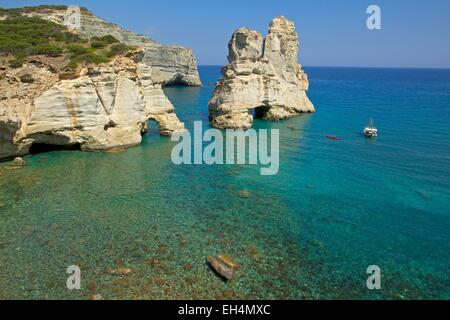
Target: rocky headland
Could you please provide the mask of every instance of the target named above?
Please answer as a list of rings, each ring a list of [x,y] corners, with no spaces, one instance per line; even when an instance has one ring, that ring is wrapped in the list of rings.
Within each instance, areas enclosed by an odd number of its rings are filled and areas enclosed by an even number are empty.
[[[209,116],[213,127],[222,128],[247,129],[252,127],[253,117],[251,110],[255,109],[255,117],[271,120],[285,119],[303,112],[315,112],[315,108],[307,96],[309,84],[307,76],[298,62],[298,55],[299,39],[293,22],[283,17],[277,17],[270,24],[268,35],[264,39],[260,33],[246,28],[242,28],[235,31],[228,45],[229,51],[228,60],[229,64],[222,68],[222,77],[217,84],[209,104]]]
[[[84,68],[72,79],[64,79],[65,75],[51,72],[46,64],[39,65],[27,64],[21,68],[0,72],[0,144],[0,159],[29,154],[31,146],[40,144],[78,148],[82,150],[90,151],[132,146],[140,143],[142,133],[146,131],[148,119],[154,119],[159,125],[161,134],[169,135],[175,131],[184,130],[184,126],[175,114],[173,106],[164,94],[160,84],[152,81],[152,68],[139,60],[142,53],[139,51],[131,56],[121,56],[106,64],[88,66]]]
[[[184,125],[177,117],[174,107],[162,91],[164,85],[200,85],[196,62],[191,50],[176,46],[166,46],[101,20],[85,9],[81,9],[81,28],[77,30],[63,30],[57,34],[50,25],[51,35],[58,38],[58,43],[55,39],[44,41],[43,46],[34,46],[18,52],[14,41],[1,43],[9,48],[15,56],[14,60],[8,52],[0,53],[0,159],[9,159],[31,153],[43,146],[53,146],[64,148],[72,148],[88,151],[102,150],[139,145],[149,119],[157,121],[161,135],[168,135],[184,129]],[[67,9],[53,6],[12,10],[0,15],[0,22],[15,19],[13,23],[22,23],[21,19],[40,19],[23,21],[31,26],[44,20],[55,25],[67,25]],[[112,40],[120,42],[97,49],[98,41]],[[61,43],[60,37],[66,41],[81,40],[74,44],[68,44],[62,48],[55,45]],[[44,29],[49,26],[41,23]],[[2,27],[7,30],[9,24]],[[44,50],[46,54],[39,54]]]
[[[86,39],[111,35],[121,42],[131,46],[142,47],[144,54],[142,62],[152,67],[153,79],[154,83],[160,83],[163,85],[177,85],[200,86],[201,84],[195,57],[191,49],[175,45],[164,45],[147,37],[122,28],[115,24],[106,21],[96,16],[85,8],[81,8],[81,12],[80,27],[75,30],[80,36]],[[54,22],[63,25],[68,25],[68,13],[67,9],[56,7],[52,9],[34,10],[23,14],[26,16],[36,17]]]

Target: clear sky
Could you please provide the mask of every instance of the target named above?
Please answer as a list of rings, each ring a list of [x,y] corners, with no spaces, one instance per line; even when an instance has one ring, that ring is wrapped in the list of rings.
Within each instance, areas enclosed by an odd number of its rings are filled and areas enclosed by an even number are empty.
[[[212,0],[60,0],[35,1],[0,0],[0,7],[13,7],[43,4],[76,4],[86,7],[102,18],[116,23],[130,30],[147,35],[156,40],[166,44],[179,44],[193,49],[200,65],[220,65],[226,62],[227,44],[233,31],[240,27],[247,27],[265,34],[271,19],[281,14],[294,21],[301,38],[300,63],[306,66],[353,66],[392,67],[441,67],[450,68],[450,0],[421,0],[344,0],[340,1],[328,0],[228,0],[224,1]],[[371,3],[380,6],[382,14],[382,30],[368,30],[366,26],[367,15],[366,10]]]

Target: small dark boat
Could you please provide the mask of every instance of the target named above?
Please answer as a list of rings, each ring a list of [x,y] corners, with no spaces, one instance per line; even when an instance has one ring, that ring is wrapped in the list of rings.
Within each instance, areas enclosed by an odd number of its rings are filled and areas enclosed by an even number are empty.
[[[326,138],[328,139],[338,141],[343,139],[341,139],[335,136],[331,136],[327,135]]]

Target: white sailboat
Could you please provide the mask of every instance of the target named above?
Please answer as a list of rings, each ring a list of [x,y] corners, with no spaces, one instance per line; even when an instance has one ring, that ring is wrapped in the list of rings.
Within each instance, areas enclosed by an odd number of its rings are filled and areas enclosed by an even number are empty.
[[[370,118],[369,122],[365,129],[364,130],[364,135],[371,138],[373,137],[377,137],[378,135],[378,130],[374,127],[374,123],[372,118]]]

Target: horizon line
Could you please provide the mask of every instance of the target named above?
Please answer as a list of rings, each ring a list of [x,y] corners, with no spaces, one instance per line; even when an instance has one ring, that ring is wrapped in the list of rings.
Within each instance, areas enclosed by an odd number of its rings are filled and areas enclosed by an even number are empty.
[[[332,66],[322,65],[324,66],[316,65],[301,65],[302,68],[345,68],[366,69],[412,69],[433,70],[449,70],[450,66],[448,67],[418,67],[410,66],[406,67],[396,66]],[[222,67],[228,65],[226,64],[198,64],[198,67],[204,66],[207,67]]]

